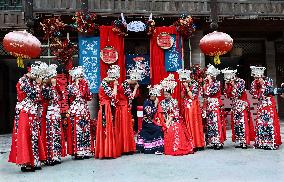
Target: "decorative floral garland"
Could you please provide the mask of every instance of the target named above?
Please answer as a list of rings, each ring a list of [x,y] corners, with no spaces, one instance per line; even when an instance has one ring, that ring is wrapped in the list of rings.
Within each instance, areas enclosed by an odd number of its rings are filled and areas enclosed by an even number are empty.
[[[177,30],[183,37],[184,38],[188,39],[189,38],[192,36],[193,32],[195,32],[196,28],[196,26],[194,25],[192,17],[190,15],[186,15],[184,14],[180,16],[182,17],[178,19],[174,24],[175,27],[176,25]]]
[[[112,23],[113,29],[112,27],[112,31],[116,33],[121,36],[125,36],[124,37],[128,36],[127,31],[127,26],[121,21],[123,20],[114,20]]]
[[[75,24],[74,22],[73,26],[78,32],[86,34],[91,34],[97,32],[99,28],[98,29],[98,25],[95,22],[95,21],[97,18],[96,14],[94,13],[85,13],[81,11],[77,11],[79,12],[76,12],[73,18],[74,21],[75,19]]]
[[[114,106],[115,106],[115,98],[113,94],[113,90],[112,89],[105,80],[102,80],[101,85],[105,93],[111,100],[111,105]]]
[[[65,65],[66,70],[71,70],[73,67],[72,63],[73,61],[73,56],[74,52],[76,49],[77,48],[75,44],[73,44],[70,40],[66,39],[62,41],[61,40],[57,40],[56,44],[53,45],[54,48],[52,53],[56,56],[56,60],[60,62]]]
[[[155,25],[155,21],[151,19],[149,20],[145,23],[146,25],[146,29],[147,35],[151,36],[152,35],[155,33],[156,29]]]
[[[46,19],[41,23],[40,24],[45,35],[44,38],[44,40],[49,40],[47,39],[53,40],[61,35],[61,31],[65,28],[65,24],[61,21],[60,17],[55,17],[47,19]]]

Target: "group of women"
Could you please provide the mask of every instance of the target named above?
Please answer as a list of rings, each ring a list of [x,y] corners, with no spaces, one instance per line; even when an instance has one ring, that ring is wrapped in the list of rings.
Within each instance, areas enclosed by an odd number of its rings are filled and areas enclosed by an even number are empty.
[[[87,159],[93,156],[98,159],[109,158],[116,158],[122,155],[138,152],[149,154],[181,155],[192,154],[197,151],[202,150],[207,146],[216,150],[222,149],[226,138],[226,119],[221,97],[222,92],[221,83],[215,78],[222,72],[210,64],[203,73],[199,66],[191,70],[179,70],[178,73],[182,88],[178,98],[173,98],[172,95],[177,85],[174,75],[170,74],[157,85],[149,86],[149,97],[143,104],[143,124],[136,141],[133,130],[133,117],[131,113],[132,102],[139,88],[138,82],[142,80],[146,72],[138,65],[128,72],[129,78],[119,84],[120,70],[119,66],[111,65],[107,72],[107,77],[102,80],[99,90],[99,111],[96,126],[92,125],[88,103],[92,99],[87,80],[84,77],[84,68],[79,66],[69,71],[72,80],[67,89],[70,104],[67,116],[68,120],[66,132],[63,132],[63,126],[59,102],[64,96],[60,83],[56,78],[56,65],[37,62],[31,66],[27,74],[22,77],[17,84],[17,99],[16,110],[9,161],[20,165],[22,171],[33,171],[41,169],[41,163],[52,166],[61,163],[61,159],[68,154],[79,160]],[[273,95],[284,93],[284,85],[280,88],[273,88],[272,80],[264,76],[264,67],[251,67],[252,75],[255,79],[252,83],[250,92],[254,98],[258,99],[256,123],[254,127],[250,111],[250,104],[247,98],[244,80],[236,76],[236,70],[222,69],[225,80],[224,95],[232,100],[231,118],[232,128],[232,140],[237,143],[236,147],[245,149],[249,146],[251,141],[255,141],[254,147],[265,149],[278,149],[281,144],[280,125],[275,102]],[[96,133],[92,134],[93,127],[96,127]],[[201,105],[201,96],[203,100]]]

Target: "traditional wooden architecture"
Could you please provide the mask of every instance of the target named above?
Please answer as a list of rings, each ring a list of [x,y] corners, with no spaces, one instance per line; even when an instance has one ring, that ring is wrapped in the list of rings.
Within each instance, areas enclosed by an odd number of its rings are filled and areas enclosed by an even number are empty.
[[[189,67],[189,60],[194,64],[199,64],[204,65],[212,60],[201,54],[198,44],[203,35],[211,31],[210,26],[210,22],[218,23],[219,27],[218,30],[228,33],[234,38],[234,50],[229,54],[222,57],[223,67],[235,65],[239,65],[239,69],[243,78],[249,83],[251,79],[249,74],[249,65],[259,64],[267,66],[267,74],[275,80],[275,86],[284,81],[284,63],[282,60],[284,53],[284,1],[276,0],[0,0],[0,39],[2,40],[5,34],[10,31],[17,29],[28,29],[33,32],[40,40],[44,35],[39,31],[39,22],[46,18],[53,16],[61,16],[67,23],[72,21],[72,17],[75,11],[80,10],[94,12],[100,17],[99,20],[105,24],[109,24],[123,13],[128,20],[145,20],[152,13],[157,25],[170,25],[183,13],[192,15],[197,26],[198,30],[190,40],[191,49],[189,51],[189,42],[185,42],[185,65]],[[15,85],[20,75],[19,71],[13,58],[8,55],[3,49],[1,42],[0,44],[0,133],[11,132],[14,110],[16,94]],[[139,34],[131,35],[125,39],[125,51],[130,53],[138,50],[144,53],[149,53],[149,47],[147,38],[142,38]],[[284,101],[280,99],[278,101],[280,116],[284,117]],[[43,59],[51,55],[46,45],[43,49]],[[70,35],[70,39],[77,42],[77,33],[73,32]],[[139,49],[134,49],[134,47],[139,47]]]

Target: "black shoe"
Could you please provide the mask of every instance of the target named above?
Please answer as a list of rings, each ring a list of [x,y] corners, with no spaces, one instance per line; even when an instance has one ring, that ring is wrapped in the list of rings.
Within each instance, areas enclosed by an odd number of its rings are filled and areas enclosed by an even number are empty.
[[[53,161],[54,165],[61,164],[61,161],[54,161],[54,163]]]
[[[242,148],[242,146],[238,145],[240,146],[235,146],[235,148]]]
[[[92,157],[88,156],[85,156],[82,158],[86,159],[90,159]]]
[[[84,160],[84,157],[80,156],[75,156],[75,158],[73,159],[78,160]]]
[[[21,171],[24,172],[35,172],[35,169],[34,168],[29,166],[30,167],[21,167]]]
[[[204,147],[199,147],[198,146],[197,151],[203,151],[204,149]]]
[[[42,167],[41,167],[37,166],[39,167],[34,167],[35,170],[42,170]]]

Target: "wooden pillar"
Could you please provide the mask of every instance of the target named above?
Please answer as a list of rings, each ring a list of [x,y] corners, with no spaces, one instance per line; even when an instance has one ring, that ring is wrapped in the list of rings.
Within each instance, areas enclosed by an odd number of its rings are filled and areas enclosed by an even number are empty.
[[[267,41],[265,42],[266,54],[266,62],[267,76],[273,80],[274,87],[277,87],[277,73],[275,56],[276,56],[275,48],[275,44],[274,41]],[[278,106],[277,97],[275,97],[276,103],[278,108]]]
[[[213,31],[216,30],[217,30],[218,26],[218,5],[217,0],[211,0],[210,3],[210,7],[211,11],[210,14],[210,18],[212,22],[210,25],[210,27]]]
[[[81,10],[84,12],[88,12],[88,0],[81,0]]]
[[[33,0],[23,0],[23,8],[25,23],[29,30],[30,30],[31,32],[34,27],[33,9]]]

